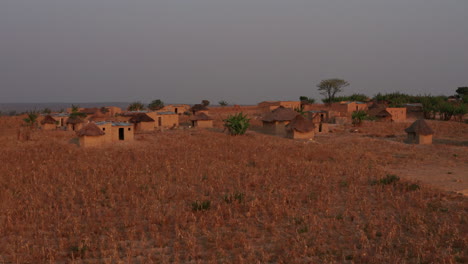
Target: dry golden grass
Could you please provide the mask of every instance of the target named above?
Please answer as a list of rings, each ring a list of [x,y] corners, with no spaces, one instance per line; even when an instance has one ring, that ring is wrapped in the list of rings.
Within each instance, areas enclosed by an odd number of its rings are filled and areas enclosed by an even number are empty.
[[[420,189],[403,179],[393,184],[385,185],[374,182],[387,176],[387,167],[397,164],[416,164],[421,160],[441,157],[456,164],[466,163],[467,147],[444,146],[411,146],[391,141],[350,135],[317,137],[317,143],[294,141],[251,132],[244,136],[231,137],[221,133],[201,130],[189,130],[139,135],[135,144],[119,144],[101,148],[83,149],[69,143],[74,133],[59,131],[36,131],[31,141],[21,143],[14,140],[14,133],[1,133],[0,173],[0,262],[13,263],[177,263],[449,263],[467,261],[467,240],[468,202],[466,197],[441,191],[419,183]],[[210,201],[210,207],[203,210],[192,203]]]

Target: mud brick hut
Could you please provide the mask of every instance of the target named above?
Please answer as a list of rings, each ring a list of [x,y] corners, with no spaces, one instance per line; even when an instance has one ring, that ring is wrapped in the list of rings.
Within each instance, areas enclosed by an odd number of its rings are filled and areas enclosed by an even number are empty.
[[[286,132],[285,128],[287,124],[296,117],[299,113],[291,109],[281,106],[268,113],[262,118],[263,128],[264,132],[270,134],[277,135],[281,135],[285,136]]]
[[[432,144],[432,142],[434,131],[432,130],[424,119],[418,119],[409,127],[405,129],[405,133],[406,131],[408,136],[406,142],[406,143],[413,144]]]
[[[313,139],[315,134],[315,126],[312,120],[307,119],[301,115],[297,115],[286,127],[287,135],[288,138],[297,139]]]
[[[213,118],[212,118],[205,113],[201,112],[203,113],[198,113],[191,117],[190,119],[193,127],[206,128],[212,128],[213,126]]]
[[[143,131],[154,131],[155,125],[155,120],[149,116],[145,113],[139,113],[134,115],[130,118],[129,122],[134,124],[135,133],[136,132]]]
[[[107,143],[105,135],[106,133],[99,128],[95,123],[89,123],[81,129],[76,132],[76,133],[79,138],[79,145],[82,147],[93,147],[100,146],[106,143]]]
[[[71,117],[67,119],[66,123],[67,127],[67,130],[72,131],[77,131],[83,128],[85,122],[82,118],[78,117],[74,116],[76,117]]]
[[[55,130],[57,127],[58,121],[55,120],[51,115],[47,115],[40,123],[41,123],[41,128],[44,130]]]

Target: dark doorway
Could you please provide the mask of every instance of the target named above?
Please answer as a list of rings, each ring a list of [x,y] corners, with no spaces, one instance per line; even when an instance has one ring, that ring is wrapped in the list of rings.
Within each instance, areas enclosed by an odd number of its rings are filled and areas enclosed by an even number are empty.
[[[175,108],[175,112],[177,115],[178,112],[178,108]]]
[[[158,126],[162,126],[162,117],[158,117]]]
[[[61,118],[60,121],[60,126],[63,126],[63,120],[65,119]]]
[[[119,128],[119,140],[124,140],[124,128]]]

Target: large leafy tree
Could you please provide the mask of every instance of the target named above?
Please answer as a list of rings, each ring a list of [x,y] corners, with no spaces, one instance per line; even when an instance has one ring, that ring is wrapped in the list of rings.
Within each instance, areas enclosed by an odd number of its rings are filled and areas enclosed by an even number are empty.
[[[346,80],[340,79],[335,78],[333,79],[329,79],[323,80],[317,85],[318,89],[321,93],[323,95],[327,98],[324,99],[330,104],[333,102],[336,94],[342,91],[342,89],[350,85]]]
[[[127,108],[128,111],[140,111],[145,109],[145,105],[142,103],[138,101],[136,102],[134,102],[130,104]]]
[[[153,100],[149,105],[148,103],[148,108],[153,111],[159,110],[163,108],[164,106],[164,102],[162,100],[158,99],[155,100]]]

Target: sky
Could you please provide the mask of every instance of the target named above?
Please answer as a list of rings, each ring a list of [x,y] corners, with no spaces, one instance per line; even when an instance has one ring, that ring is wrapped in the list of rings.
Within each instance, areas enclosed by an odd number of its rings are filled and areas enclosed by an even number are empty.
[[[0,0],[0,102],[119,102],[162,100],[167,103],[196,103],[204,99],[215,103],[222,100],[238,104],[253,104],[265,100],[297,100],[301,95],[322,99],[316,86],[322,79],[343,78],[351,84],[342,94],[362,93],[372,96],[376,94],[396,91],[414,94],[452,95],[459,86],[468,86],[468,0],[206,0]]]

